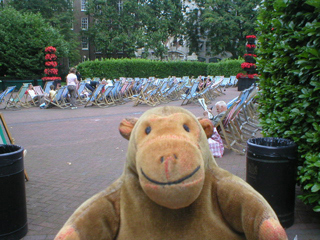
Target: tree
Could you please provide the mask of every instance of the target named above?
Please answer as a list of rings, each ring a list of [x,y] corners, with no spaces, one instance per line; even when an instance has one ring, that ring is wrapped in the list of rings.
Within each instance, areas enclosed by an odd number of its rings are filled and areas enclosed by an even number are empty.
[[[260,82],[261,93],[259,98],[260,108],[260,120],[264,134],[268,136],[285,138],[293,140],[298,146],[298,180],[304,194],[299,196],[305,204],[312,204],[314,211],[320,212],[320,117],[320,104],[319,100],[320,88],[320,21],[320,2],[311,0],[265,0],[259,15],[259,28],[258,67],[261,73]]]
[[[42,18],[40,14],[26,13],[22,13],[10,7],[7,7],[0,11],[0,40],[0,75],[14,76],[18,78],[35,77],[40,77],[43,75],[44,65],[44,49],[48,46],[55,46],[58,50],[57,54],[59,57],[68,56],[69,52],[69,45],[58,32],[57,30],[52,27]]]
[[[74,0],[10,0],[9,5],[13,7],[17,10],[23,12],[40,13],[43,18],[53,27],[59,31],[59,35],[62,35],[65,40],[69,43],[69,57],[71,62],[79,58],[78,49],[80,43],[77,38],[77,35],[71,29],[72,23],[74,19],[72,6]]]
[[[182,38],[184,27],[181,0],[171,0],[160,1],[154,0],[152,1],[145,1],[143,5],[143,11],[146,13],[143,15],[142,22],[144,23],[145,33],[144,37],[146,43],[144,46],[146,54],[150,48],[152,49],[157,57],[163,58],[163,57],[167,52],[166,42],[168,41],[169,37],[173,37],[176,39]]]
[[[199,52],[199,47],[204,40],[206,40],[208,53],[214,55],[226,52],[230,52],[234,58],[237,58],[245,52],[246,39],[246,35],[256,35],[255,27],[256,27],[257,8],[261,0],[250,0],[246,1],[238,0],[196,0],[197,7],[191,10],[186,11],[187,21],[188,36],[190,52]]]
[[[91,39],[93,39],[97,49],[102,50],[106,55],[115,57],[121,52],[126,57],[132,57],[136,49],[144,47],[146,54],[149,49],[153,49],[156,56],[163,57],[166,51],[165,43],[170,36],[178,36],[181,31],[182,21],[181,4],[179,0],[167,0],[163,1],[147,0],[143,1],[137,0],[107,0],[88,0],[88,14],[95,19],[94,25],[90,27],[89,32]]]
[[[136,43],[139,42],[139,38],[138,34],[141,27],[140,19],[138,18],[139,12],[138,6],[135,1],[130,1],[108,0],[109,1],[101,0],[90,0],[88,3],[88,13],[94,20],[94,24],[90,26],[88,33],[97,50],[103,52],[108,57],[117,57],[119,53],[126,57],[133,57],[135,49]]]

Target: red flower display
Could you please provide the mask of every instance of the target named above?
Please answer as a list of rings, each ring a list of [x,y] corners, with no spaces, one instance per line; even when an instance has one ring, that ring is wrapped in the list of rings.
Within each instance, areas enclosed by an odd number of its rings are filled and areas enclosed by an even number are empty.
[[[42,78],[42,80],[46,81],[50,81],[61,80],[61,78],[57,76],[58,74],[58,69],[56,69],[57,65],[58,65],[56,61],[57,59],[56,52],[56,48],[52,46],[50,46],[45,48],[46,55],[45,56],[45,61],[46,59],[45,66],[48,68],[44,69],[44,73],[48,76]]]
[[[247,44],[246,47],[251,49],[252,48],[256,48],[256,45],[254,44]]]
[[[46,81],[50,81],[61,80],[61,77],[43,77],[42,80]]]
[[[241,78],[245,78],[254,79],[259,77],[259,75],[255,73],[256,74],[250,74],[238,73],[236,76],[237,79]]]
[[[58,65],[56,61],[47,61],[46,63],[45,61],[45,66],[49,67],[53,67],[54,68],[58,66],[56,65]]]
[[[58,69],[53,68],[49,69],[48,68],[44,70],[44,73],[47,75],[57,75],[58,73]]]
[[[254,50],[256,47],[255,43],[256,39],[256,35],[248,35],[247,37],[246,35],[247,42],[246,46],[247,50],[247,53],[243,56],[245,60],[246,61],[241,64],[241,68],[247,73],[239,73],[235,76],[238,80],[238,91],[241,91],[248,88],[257,81],[259,76],[256,72],[256,66],[254,57],[258,56],[254,54]]]
[[[256,36],[254,35],[248,35],[247,34],[246,39],[250,39],[251,38],[256,39]]]
[[[256,68],[256,64],[255,63],[251,63],[245,62],[241,64],[241,68],[243,69],[247,69]]]
[[[53,61],[57,60],[57,56],[54,54],[46,54],[45,59],[46,60]]]
[[[56,52],[56,48],[52,46],[48,46],[50,47],[45,48],[45,52],[50,53],[55,53]]]
[[[248,56],[255,57],[257,57],[257,55],[253,54],[247,54],[247,53],[243,55],[244,58]]]

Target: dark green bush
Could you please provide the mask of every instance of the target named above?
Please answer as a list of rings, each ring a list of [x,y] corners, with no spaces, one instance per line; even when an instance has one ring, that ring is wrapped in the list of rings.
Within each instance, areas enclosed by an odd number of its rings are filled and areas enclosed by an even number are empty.
[[[163,78],[170,76],[176,76],[180,77],[185,76],[192,76],[196,77],[200,75],[211,75],[215,76],[219,75],[230,76],[235,75],[243,70],[240,67],[243,60],[227,60],[216,63],[211,63],[209,64],[201,62],[183,61],[155,61],[143,59],[101,59],[103,60],[87,61],[81,63],[77,66],[83,77],[97,77],[104,78],[102,77],[113,79],[121,77],[148,77],[153,76]]]
[[[305,204],[312,204],[314,211],[320,212],[320,103],[319,99],[320,89],[320,1],[294,0],[280,1],[264,1],[259,17],[259,30],[261,34],[259,38],[258,55],[258,67],[260,71],[260,86],[261,90],[260,99],[260,120],[265,135],[275,137],[291,139],[297,143],[299,155],[298,180],[304,193],[300,197]]]
[[[223,76],[227,77],[231,76],[235,76],[240,72],[244,72],[242,68],[241,67],[241,63],[245,62],[244,61],[243,59],[233,60],[228,59],[215,63],[210,63],[208,66],[208,75],[217,76]]]

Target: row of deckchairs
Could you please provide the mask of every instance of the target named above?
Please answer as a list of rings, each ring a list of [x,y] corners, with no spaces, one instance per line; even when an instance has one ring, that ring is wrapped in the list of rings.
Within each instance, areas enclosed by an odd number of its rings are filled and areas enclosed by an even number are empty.
[[[258,88],[255,86],[251,86],[251,87],[241,92],[238,97],[232,100],[227,104],[228,108],[224,115],[220,120],[215,127],[216,127],[220,135],[223,140],[225,148],[230,149],[240,154],[245,154],[246,142],[249,138],[253,138],[260,129],[258,120],[257,109],[257,104],[255,98],[258,92]]]
[[[80,82],[77,94],[77,103],[86,107],[90,106],[107,107],[123,104],[129,102],[133,102],[134,107],[143,104],[154,106],[164,103],[167,103],[171,101],[182,100],[182,105],[193,103],[198,103],[198,98],[204,98],[207,104],[223,93],[221,87],[226,87],[222,83],[226,81],[224,76],[212,77],[208,77],[206,83],[201,82],[202,79],[196,78],[196,79],[185,76],[181,78],[171,77],[161,79],[151,78],[121,78],[121,80],[115,82],[113,86],[106,86],[98,85],[94,92],[88,96],[83,93],[86,91],[85,83],[91,79]],[[28,84],[24,84],[18,92],[15,98],[9,97],[2,98],[11,99],[6,104],[6,108],[14,107],[18,108],[23,107],[29,107],[39,105],[36,101],[24,94],[27,89]],[[47,103],[63,109],[71,107],[68,100],[68,91],[66,86],[59,88],[52,102],[48,97],[43,98]],[[34,86],[34,90],[40,95],[48,96],[53,81],[47,81],[43,89],[39,86]],[[231,78],[227,80],[228,86],[234,86],[231,83]],[[2,93],[6,96],[10,93],[8,89]]]
[[[19,90],[14,95],[14,91],[16,88],[16,86],[10,86],[5,89],[0,95],[0,103],[4,103],[4,109],[13,109],[28,108],[30,107],[39,105],[38,98],[33,98],[27,93],[29,83],[23,83]],[[47,93],[43,90],[41,86],[34,86],[33,89],[34,90],[36,95],[40,96],[45,97],[49,95],[49,89]],[[46,85],[50,86],[53,82],[46,84]]]

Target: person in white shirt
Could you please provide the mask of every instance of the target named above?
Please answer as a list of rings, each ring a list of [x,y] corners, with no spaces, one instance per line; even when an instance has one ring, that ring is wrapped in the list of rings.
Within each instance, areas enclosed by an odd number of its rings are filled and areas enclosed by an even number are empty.
[[[76,73],[76,69],[75,68],[71,68],[68,75],[67,74],[66,80],[67,84],[67,88],[69,92],[70,96],[71,109],[75,109],[77,108],[75,103],[76,101],[76,94],[78,83],[77,77],[75,73]]]
[[[38,106],[42,103],[43,103],[44,100],[43,99],[44,96],[42,95],[37,95],[33,88],[33,86],[30,82],[30,84],[28,84],[28,88],[25,93],[26,94],[28,94],[32,99],[35,105],[39,105]]]

